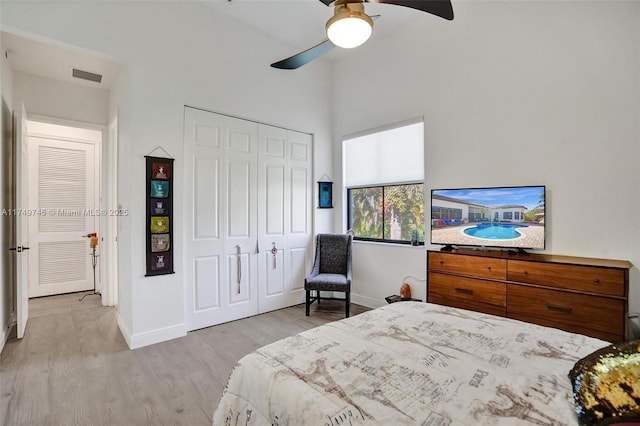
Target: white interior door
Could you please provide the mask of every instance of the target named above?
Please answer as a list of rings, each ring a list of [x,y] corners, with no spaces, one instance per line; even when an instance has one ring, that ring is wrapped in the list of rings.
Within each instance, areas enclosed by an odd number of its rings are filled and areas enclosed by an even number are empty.
[[[312,192],[312,139],[311,135],[260,124],[259,131],[259,168],[258,221],[259,243],[258,272],[259,309],[261,313],[294,305],[304,301],[304,278],[308,272],[313,240],[311,220]]]
[[[97,130],[81,129],[29,121],[29,212],[34,213],[29,216],[29,238],[31,250],[29,265],[29,297],[35,297],[94,289],[94,279],[88,233],[99,232],[99,219],[101,215],[98,198],[100,144],[102,133]],[[100,277],[96,271],[95,280]]]
[[[185,313],[187,328],[192,330],[253,315],[258,312],[256,249],[257,233],[257,175],[257,124],[250,122],[187,107],[185,111],[184,157],[186,166],[184,187],[185,247]]]
[[[29,276],[28,261],[29,257],[28,224],[28,217],[22,212],[27,212],[28,204],[27,192],[29,173],[29,157],[27,129],[27,116],[23,103],[17,120],[16,157],[16,173],[15,177],[16,191],[16,237],[16,247],[12,248],[16,250],[16,277],[17,281],[16,294],[17,303],[16,308],[17,338],[23,338],[28,318]]]

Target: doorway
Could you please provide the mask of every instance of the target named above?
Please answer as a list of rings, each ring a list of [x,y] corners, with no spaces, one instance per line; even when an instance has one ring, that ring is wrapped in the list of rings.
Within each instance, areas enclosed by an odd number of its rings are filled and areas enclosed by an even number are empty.
[[[100,291],[99,270],[94,272],[93,252],[90,248],[90,234],[100,235],[100,185],[102,130],[27,120],[27,130],[29,157],[28,172],[28,239],[30,244],[29,269],[29,298],[92,290]]]
[[[115,119],[108,129],[115,134],[105,138],[106,128],[78,123],[65,122],[31,117],[18,120],[22,123],[15,142],[18,151],[24,153],[17,163],[15,193],[20,202],[16,203],[17,223],[16,230],[22,251],[16,270],[25,270],[17,275],[17,338],[23,337],[27,322],[30,298],[86,291],[85,296],[94,295],[99,296],[91,305],[117,305],[117,275],[109,266],[117,256],[117,218],[109,215],[117,204],[117,190],[108,186],[117,170],[117,145],[117,123]],[[106,164],[104,178],[101,173],[103,160]],[[107,254],[99,263],[100,252]],[[23,107],[21,117],[27,117]],[[90,247],[92,242],[96,243],[95,250]],[[97,238],[89,238],[95,234]]]
[[[21,180],[23,164],[27,168],[29,163],[27,120],[71,127],[84,128],[102,133],[101,146],[95,145],[93,154],[97,157],[94,168],[98,189],[96,193],[103,196],[95,201],[93,209],[64,208],[56,214],[68,216],[67,222],[78,220],[83,213],[97,222],[90,232],[100,229],[98,251],[101,255],[96,266],[96,286],[102,297],[91,297],[103,305],[117,305],[117,258],[116,235],[119,218],[102,215],[117,209],[117,189],[115,185],[117,170],[117,149],[112,145],[117,143],[117,110],[110,109],[110,91],[121,83],[122,65],[100,55],[93,55],[85,51],[34,40],[2,31],[1,36],[4,56],[2,93],[8,115],[3,113],[3,119],[9,119],[13,115],[12,125],[13,135],[3,135],[4,140],[13,141],[12,162],[7,166],[8,155],[1,158],[4,206],[25,216],[12,215],[10,221],[3,217],[2,239],[11,251],[2,257],[2,264],[9,268],[2,267],[2,274],[15,283],[9,290],[0,294],[2,325],[9,330],[15,324],[18,338],[22,337],[28,320],[29,298],[29,258],[37,258],[54,264],[52,268],[37,268],[48,273],[47,279],[51,280],[59,275],[54,269],[70,259],[50,260],[53,244],[45,245],[43,256],[35,256],[35,241],[30,244],[28,228],[36,219],[51,228],[54,218],[43,215],[26,199],[31,190],[26,179]],[[71,71],[76,68],[89,70],[102,76],[101,82],[78,79]],[[49,177],[40,181],[52,182],[56,180],[55,167],[43,171]],[[89,238],[81,239],[87,268]],[[55,157],[60,146],[48,146],[49,154]],[[92,270],[89,268],[91,288],[87,285],[81,288],[93,289]],[[39,60],[43,55],[50,59],[45,65]],[[76,238],[82,238],[90,230],[84,229]],[[10,171],[14,171],[10,179],[3,177]],[[29,109],[30,117],[26,117],[24,105]],[[66,282],[73,282],[76,276],[69,276]],[[59,170],[68,166],[66,158]],[[72,169],[70,174],[78,173],[78,169]],[[5,232],[6,226],[10,226],[10,232]],[[59,291],[75,291],[67,288]],[[60,196],[60,201],[69,201]],[[78,193],[69,191],[73,195]]]

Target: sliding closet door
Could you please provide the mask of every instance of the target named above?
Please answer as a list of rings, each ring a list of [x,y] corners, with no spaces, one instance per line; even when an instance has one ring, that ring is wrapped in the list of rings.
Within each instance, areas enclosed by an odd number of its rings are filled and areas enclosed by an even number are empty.
[[[186,302],[185,317],[187,328],[192,330],[253,315],[258,312],[256,249],[257,233],[256,217],[257,213],[257,124],[191,108],[185,108],[184,160],[185,164],[185,205],[184,209],[185,225],[185,290]]]
[[[311,177],[312,169],[312,139],[311,135],[260,124],[259,131],[259,173],[258,224],[259,238],[258,271],[259,311],[266,312],[304,302],[304,278],[308,272],[313,237],[311,222],[312,190]]]

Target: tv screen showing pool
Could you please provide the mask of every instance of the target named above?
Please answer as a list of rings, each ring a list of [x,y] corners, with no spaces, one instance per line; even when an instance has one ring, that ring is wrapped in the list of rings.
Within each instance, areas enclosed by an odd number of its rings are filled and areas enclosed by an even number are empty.
[[[451,189],[436,189],[431,191],[431,243],[452,246],[470,246],[497,247],[511,249],[545,249],[545,186],[519,186],[514,187],[461,188]]]

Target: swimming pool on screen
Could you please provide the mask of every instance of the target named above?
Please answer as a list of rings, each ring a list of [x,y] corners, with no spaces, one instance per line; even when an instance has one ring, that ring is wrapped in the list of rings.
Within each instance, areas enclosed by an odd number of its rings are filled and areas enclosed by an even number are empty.
[[[526,225],[487,223],[483,223],[463,230],[464,234],[476,238],[495,240],[502,240],[515,239],[521,237],[522,235],[518,230],[518,228],[526,228]]]

